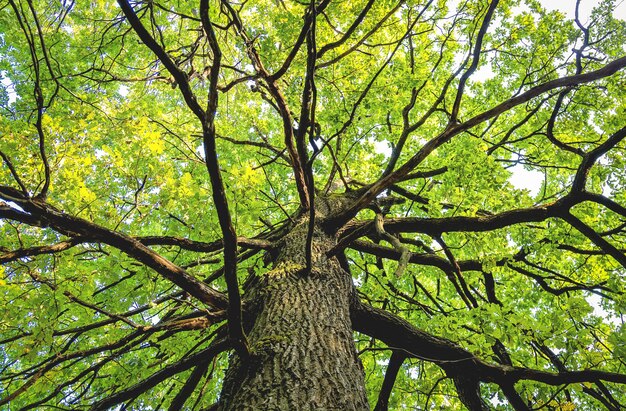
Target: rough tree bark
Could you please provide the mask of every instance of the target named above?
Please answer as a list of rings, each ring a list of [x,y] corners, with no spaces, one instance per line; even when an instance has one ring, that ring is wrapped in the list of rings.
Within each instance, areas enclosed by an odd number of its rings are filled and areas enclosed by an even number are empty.
[[[356,352],[350,315],[350,303],[353,293],[353,284],[350,276],[341,266],[335,257],[329,258],[325,255],[336,243],[335,236],[324,232],[316,221],[312,244],[312,270],[306,271],[305,249],[309,220],[305,212],[275,248],[273,269],[251,283],[246,293],[247,311],[251,315],[248,336],[251,357],[244,361],[233,353],[220,398],[219,411],[234,410],[369,410],[365,389],[363,368]],[[317,219],[323,219],[328,208],[326,203],[317,205]]]

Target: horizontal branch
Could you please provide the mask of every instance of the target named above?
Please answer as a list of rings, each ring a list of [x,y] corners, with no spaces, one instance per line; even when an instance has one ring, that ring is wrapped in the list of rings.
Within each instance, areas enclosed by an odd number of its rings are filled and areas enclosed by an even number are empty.
[[[606,381],[621,384],[626,384],[626,374],[621,374],[597,370],[565,371],[557,373],[553,373],[525,368],[515,367],[516,368],[503,370],[502,375],[494,376],[494,378],[502,378],[515,382],[523,380],[530,380],[544,383],[550,385],[561,385],[577,383],[596,383],[602,381]],[[497,382],[496,380],[491,382]]]
[[[85,237],[73,237],[73,238],[53,244],[18,249],[10,251],[0,250],[4,251],[0,256],[0,263],[4,263],[14,261],[22,258],[48,254],[56,254],[70,249],[79,244],[90,243],[96,242],[95,240]],[[192,240],[183,237],[165,236],[144,236],[134,238],[146,246],[176,246],[186,250],[206,253],[220,251],[223,247],[223,241],[222,239],[211,242],[204,242]],[[238,237],[237,244],[243,248],[255,250],[264,249],[270,249],[273,243],[267,240],[254,238]]]
[[[568,196],[557,202],[530,208],[512,210],[493,215],[472,217],[467,216],[434,218],[407,217],[403,218],[391,218],[385,219],[385,228],[391,232],[414,232],[437,236],[447,232],[485,232],[507,227],[515,224],[545,221],[550,218],[557,217],[570,206],[572,202]],[[352,227],[357,228],[369,222],[361,222]]]
[[[71,216],[43,204],[34,202],[30,199],[24,198],[18,198],[14,196],[12,200],[18,201],[19,206],[29,212],[22,212],[0,204],[0,218],[8,218],[31,225],[41,227],[49,227],[60,233],[73,237],[88,237],[118,249],[132,258],[141,262],[178,286],[182,289],[202,302],[215,308],[226,308],[228,303],[225,296],[189,274],[185,270],[166,259],[136,239],[119,232],[111,230],[75,216]]]
[[[81,243],[85,242],[84,238],[76,237],[69,240],[63,241],[53,244],[19,249],[11,251],[7,251],[1,254],[0,255],[0,263],[5,263],[28,257],[46,254],[55,254],[69,249]]]
[[[462,123],[451,123],[438,135],[427,142],[414,155],[395,171],[382,177],[377,181],[369,186],[358,200],[353,203],[349,208],[342,210],[336,215],[328,219],[328,226],[340,227],[355,216],[358,211],[365,208],[382,192],[411,172],[437,148],[449,141],[455,136],[474,127],[534,98],[554,89],[589,83],[612,75],[626,66],[626,57],[622,57],[611,62],[597,70],[582,74],[559,78],[534,87],[519,95],[511,98],[477,115]]]
[[[223,241],[222,239],[211,242],[204,242],[192,240],[186,238],[170,236],[144,236],[136,238],[143,244],[149,246],[157,245],[166,246],[176,246],[189,251],[208,252],[214,252],[223,248]],[[237,245],[247,249],[268,249],[272,247],[272,242],[267,240],[256,238],[248,238],[239,236],[237,239]]]
[[[370,254],[379,257],[394,260],[400,260],[401,254],[398,250],[371,242],[362,240],[355,240],[347,246],[352,249]],[[437,267],[443,271],[448,272],[454,269],[448,260],[433,254],[427,254],[411,253],[408,262],[414,264]],[[468,264],[462,261],[459,264],[463,270],[480,270],[481,264],[477,262]]]
[[[379,309],[356,301],[352,306],[351,313],[352,326],[354,330],[380,340],[391,348],[403,350],[409,356],[435,363],[442,366],[449,363],[464,364],[470,364],[480,362],[473,354],[451,341],[433,336],[418,329],[405,320],[385,310]]]
[[[550,385],[564,385],[568,384],[606,381],[621,384],[626,384],[626,374],[622,374],[597,370],[566,371],[554,373],[526,368],[495,364],[485,362],[452,341],[431,335],[418,329],[407,321],[387,311],[364,304],[358,301],[354,301],[351,310],[353,329],[381,341],[394,350],[402,352],[408,356],[431,362],[436,364],[446,371],[449,376],[466,375],[471,375],[479,381],[493,383],[503,386],[508,386],[522,380],[529,380],[544,383]]]

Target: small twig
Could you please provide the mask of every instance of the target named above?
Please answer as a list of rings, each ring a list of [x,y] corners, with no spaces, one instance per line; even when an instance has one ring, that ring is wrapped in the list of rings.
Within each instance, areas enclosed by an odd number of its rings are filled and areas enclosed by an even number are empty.
[[[401,277],[405,270],[407,266],[411,256],[411,252],[402,244],[398,238],[392,235],[385,231],[384,226],[384,218],[382,214],[377,212],[374,225],[377,234],[383,239],[390,243],[400,254],[397,267],[394,274],[397,278]]]
[[[440,235],[433,238],[442,248],[446,256],[449,260],[454,270],[454,274],[456,274],[456,281],[451,272],[446,270],[446,274],[456,289],[458,293],[464,301],[468,308],[477,308],[478,306],[477,302],[473,295],[471,294],[463,277],[461,269],[458,263],[449,248]]]

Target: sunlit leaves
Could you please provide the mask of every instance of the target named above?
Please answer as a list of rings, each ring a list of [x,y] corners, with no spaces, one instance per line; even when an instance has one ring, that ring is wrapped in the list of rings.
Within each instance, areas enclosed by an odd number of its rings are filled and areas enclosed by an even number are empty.
[[[30,43],[9,5],[0,9],[0,148],[16,169],[0,168],[0,184],[38,194],[45,177],[37,120],[40,113],[43,148],[50,163],[51,183],[47,199],[50,206],[130,236],[169,236],[207,242],[221,238],[205,163],[200,124],[187,108],[173,76],[139,40],[111,1],[36,3],[43,38]],[[559,12],[547,12],[539,1],[502,1],[486,34],[474,74],[468,78],[457,119],[450,120],[460,78],[472,62],[476,38],[488,2],[482,1],[440,2],[374,1],[349,36],[344,36],[368,1],[331,1],[316,21],[317,67],[315,74],[315,122],[305,144],[308,156],[321,148],[311,165],[317,196],[357,191],[378,180],[404,137],[395,170],[448,128],[553,78],[593,71],[624,54],[625,25],[612,16],[613,1],[601,1],[582,28]],[[625,244],[623,212],[587,199],[566,210],[537,221],[509,225],[484,232],[469,225],[450,232],[394,232],[415,257],[428,257],[437,264],[410,264],[400,278],[394,275],[398,262],[347,249],[347,262],[361,300],[397,314],[431,335],[448,338],[490,364],[503,361],[493,347],[503,343],[514,366],[550,371],[596,369],[622,373],[625,355],[623,317],[626,305],[623,267],[595,242],[562,218],[567,210],[622,252]],[[78,352],[76,361],[49,369],[14,405],[19,408],[49,396],[67,409],[90,403],[143,379],[208,343],[215,328],[177,332],[150,328],[178,316],[194,315],[206,308],[151,270],[111,247],[82,239],[61,252],[14,258],[0,268],[0,301],[8,314],[1,318],[3,390],[15,391],[43,360]],[[568,194],[582,158],[623,127],[625,76],[622,71],[588,84],[547,92],[469,129],[432,151],[413,172],[438,172],[401,181],[378,195],[381,201],[410,194],[391,206],[372,204],[357,214],[356,223],[366,223],[382,212],[388,218],[441,219],[471,216],[474,222],[514,210],[548,207]],[[283,67],[301,33],[308,6],[294,1],[255,0],[236,4],[246,36],[234,29],[229,13],[212,0],[209,11],[223,55],[216,120],[218,159],[237,235],[253,237],[292,221],[299,207],[285,141],[283,118],[259,65],[249,57],[254,49],[270,77]],[[164,4],[153,2],[131,2],[144,25],[184,74],[199,103],[205,107],[213,53],[201,28],[196,3]],[[389,408],[463,409],[452,382],[429,358],[412,358],[403,364]],[[531,406],[557,410],[591,409],[599,403],[584,393],[595,384],[554,387],[522,381],[514,387]],[[624,145],[620,143],[598,159],[587,174],[585,189],[626,205]],[[198,279],[212,279],[211,286],[224,291],[221,251],[197,252],[169,245],[150,247]],[[0,254],[63,242],[74,234],[2,220]],[[275,83],[290,111],[297,132],[307,58],[304,44]],[[357,336],[371,404],[375,403],[389,355],[382,343]],[[132,407],[165,408],[190,374],[186,371],[140,395]],[[218,358],[191,399],[205,406],[217,398],[227,358]],[[260,253],[240,264],[240,281],[271,269]],[[481,393],[495,409],[511,409],[495,384],[483,384]],[[392,243],[369,232],[360,239],[391,250]],[[535,179],[532,192],[518,186],[519,178]],[[36,28],[26,1],[20,10]],[[461,281],[475,302],[459,295]],[[37,91],[45,100],[38,112]]]

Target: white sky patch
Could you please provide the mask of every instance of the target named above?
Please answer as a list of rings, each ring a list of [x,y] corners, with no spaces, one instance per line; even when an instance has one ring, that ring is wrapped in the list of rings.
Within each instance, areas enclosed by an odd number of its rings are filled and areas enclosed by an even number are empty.
[[[611,164],[611,162],[606,154],[607,153],[605,153],[598,158],[597,163],[598,164],[605,166],[607,166]]]
[[[21,212],[25,212],[23,213],[27,212],[17,204],[11,201],[2,201],[11,208]]]
[[[549,11],[558,10],[565,14],[566,18],[570,19],[574,19],[575,15],[575,1],[551,0],[541,0],[542,5]],[[598,5],[598,0],[581,0],[579,10],[579,15],[581,22],[583,25],[589,22],[589,18],[591,14],[592,9]],[[626,20],[626,1],[618,1],[612,16],[617,19]]]
[[[608,323],[616,327],[617,327],[624,323],[624,318],[622,318],[618,315],[613,315],[604,309],[601,305],[602,297],[596,294],[591,294],[586,297],[586,301],[590,304],[594,311],[593,312],[594,315],[602,318]]]
[[[94,153],[94,154],[97,159],[101,159],[103,157],[107,155],[107,154],[104,150],[100,149],[96,149]]]
[[[318,149],[323,146],[323,140],[319,138],[315,138],[314,140],[313,138],[313,143],[315,144]]]
[[[118,89],[118,94],[122,96],[122,97],[126,97],[130,91],[128,86],[124,85],[120,85]]]
[[[201,143],[196,149],[196,154],[204,160],[205,160],[205,154],[204,147]]]
[[[512,174],[509,180],[510,182],[515,188],[529,191],[531,196],[535,197],[539,192],[545,176],[540,171],[527,170],[522,165],[518,164],[508,169]]]
[[[477,71],[473,73],[471,79],[476,82],[483,82],[487,80],[495,77],[496,75],[492,68],[491,64],[486,64],[478,69]]]
[[[14,85],[10,78],[6,77],[6,72],[0,72],[0,82],[7,92],[8,96],[8,104],[13,104],[17,99],[17,95],[14,88]]]
[[[602,196],[603,195],[607,197],[611,197],[613,193],[612,189],[608,183],[608,181],[605,181],[602,186],[601,188],[602,192]],[[598,160],[597,159],[597,164],[603,166],[611,166],[611,162],[605,153],[604,155],[600,156]]]
[[[376,153],[383,154],[386,159],[389,158],[392,152],[392,149],[388,141],[375,141],[373,143]]]

